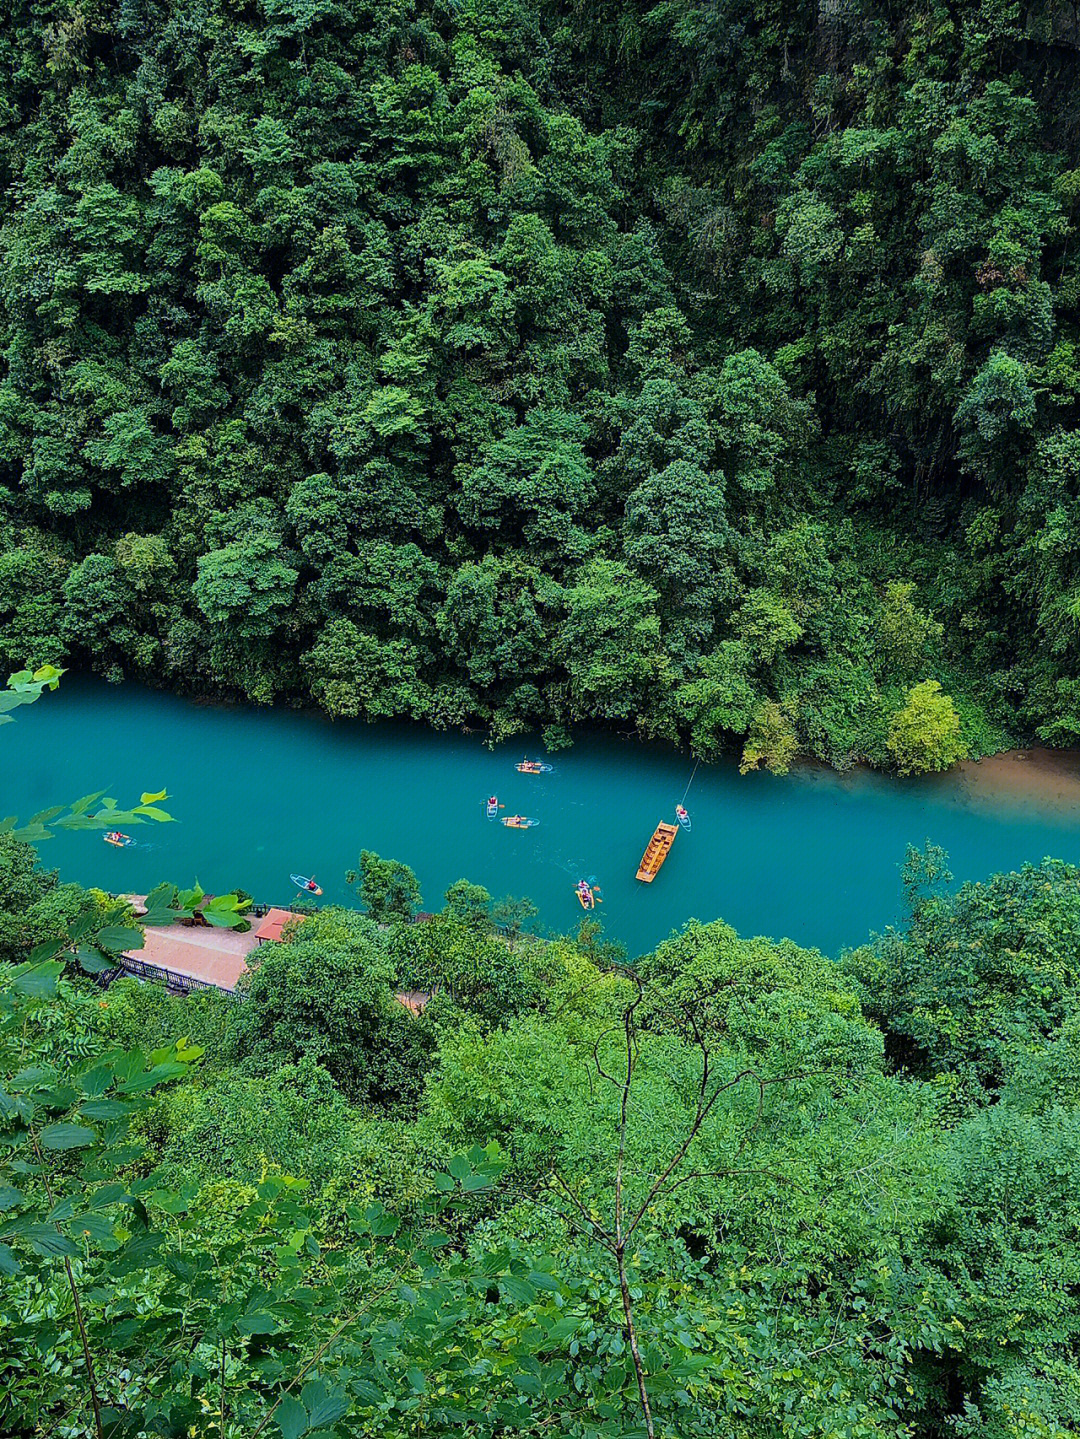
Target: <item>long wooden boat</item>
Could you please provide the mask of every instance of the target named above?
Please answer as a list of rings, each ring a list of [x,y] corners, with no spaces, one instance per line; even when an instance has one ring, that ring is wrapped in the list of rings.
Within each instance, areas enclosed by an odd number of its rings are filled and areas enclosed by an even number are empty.
[[[657,827],[645,850],[635,877],[640,881],[651,883],[667,856],[678,830],[678,825],[661,822]]]

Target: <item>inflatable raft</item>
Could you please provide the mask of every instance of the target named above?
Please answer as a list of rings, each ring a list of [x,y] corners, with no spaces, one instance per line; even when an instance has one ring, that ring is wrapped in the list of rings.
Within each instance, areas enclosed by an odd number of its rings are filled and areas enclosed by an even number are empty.
[[[306,893],[316,896],[320,896],[324,893],[313,879],[295,874],[291,874],[290,879],[297,889]]]

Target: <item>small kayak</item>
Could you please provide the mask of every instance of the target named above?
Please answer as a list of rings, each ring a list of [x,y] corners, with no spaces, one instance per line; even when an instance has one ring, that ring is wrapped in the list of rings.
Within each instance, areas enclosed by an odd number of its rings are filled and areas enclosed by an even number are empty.
[[[591,887],[584,882],[575,886],[575,891],[581,905],[584,910],[590,910],[595,907],[596,898]]]
[[[505,826],[518,829],[524,829],[535,826],[539,824],[539,820],[521,815],[515,815],[503,818],[502,822]]]
[[[499,803],[496,796],[490,796],[486,802],[486,813],[489,818],[496,816],[499,808]]]
[[[314,879],[305,877],[295,874],[290,874],[290,880],[296,885],[298,890],[317,896],[321,896],[323,892]]]
[[[134,844],[134,840],[129,836],[121,832],[113,831],[103,835],[104,841],[117,847],[127,847]]]
[[[514,766],[519,773],[533,774],[548,773],[553,771],[553,766],[546,763],[526,759]]]
[[[690,817],[686,809],[682,805],[676,806],[676,818],[678,822],[685,830],[691,830],[691,822]]]

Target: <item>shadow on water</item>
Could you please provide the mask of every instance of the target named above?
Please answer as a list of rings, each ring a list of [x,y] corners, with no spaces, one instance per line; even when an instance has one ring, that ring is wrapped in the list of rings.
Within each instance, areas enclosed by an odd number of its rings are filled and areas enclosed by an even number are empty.
[[[414,724],[337,722],[307,712],[207,706],[153,691],[70,678],[0,735],[4,812],[24,815],[106,785],[123,805],[142,790],[168,788],[177,825],[137,831],[132,849],[114,850],[92,834],[61,835],[43,846],[43,859],[66,877],[116,890],[145,890],[163,877],[219,891],[238,886],[268,902],[289,902],[291,872],[317,876],[329,903],[353,900],[343,876],[366,847],[414,867],[428,907],[438,907],[444,888],[462,875],[492,891],[532,899],[543,930],[574,931],[583,915],[573,887],[582,876],[600,885],[604,903],[591,913],[633,955],[651,947],[688,918],[724,919],[744,934],[784,935],[833,953],[901,917],[900,869],[907,844],[932,840],[946,848],[957,879],[976,878],[1049,855],[1080,861],[1080,760],[1033,750],[981,762],[943,776],[906,782],[860,770],[841,775],[812,766],[786,777],[739,775],[734,761],[699,768],[687,799],[693,828],[679,833],[662,871],[650,886],[634,880],[639,858],[658,821],[672,819],[693,767],[685,754],[589,731],[553,759],[554,773],[524,776],[514,769],[523,752],[541,753],[537,739],[486,749],[479,734],[439,733]],[[516,831],[486,817],[484,800],[494,792],[504,806],[499,816],[521,813],[540,819],[539,827]]]

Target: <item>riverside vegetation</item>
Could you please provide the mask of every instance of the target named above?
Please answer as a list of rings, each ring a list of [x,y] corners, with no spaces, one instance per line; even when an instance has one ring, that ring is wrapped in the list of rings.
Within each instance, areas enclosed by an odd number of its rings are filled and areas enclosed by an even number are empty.
[[[5,11],[6,86],[0,137],[0,663],[71,662],[206,693],[317,702],[333,714],[486,722],[498,736],[541,725],[554,745],[583,717],[690,739],[699,754],[741,744],[745,763],[783,769],[797,753],[920,771],[1016,738],[1070,744],[1080,735],[1080,461],[1076,219],[1077,19],[1066,5],[985,0],[884,6],[865,0],[664,4],[386,3],[279,0],[264,5],[156,0],[143,6],[35,0]]]

